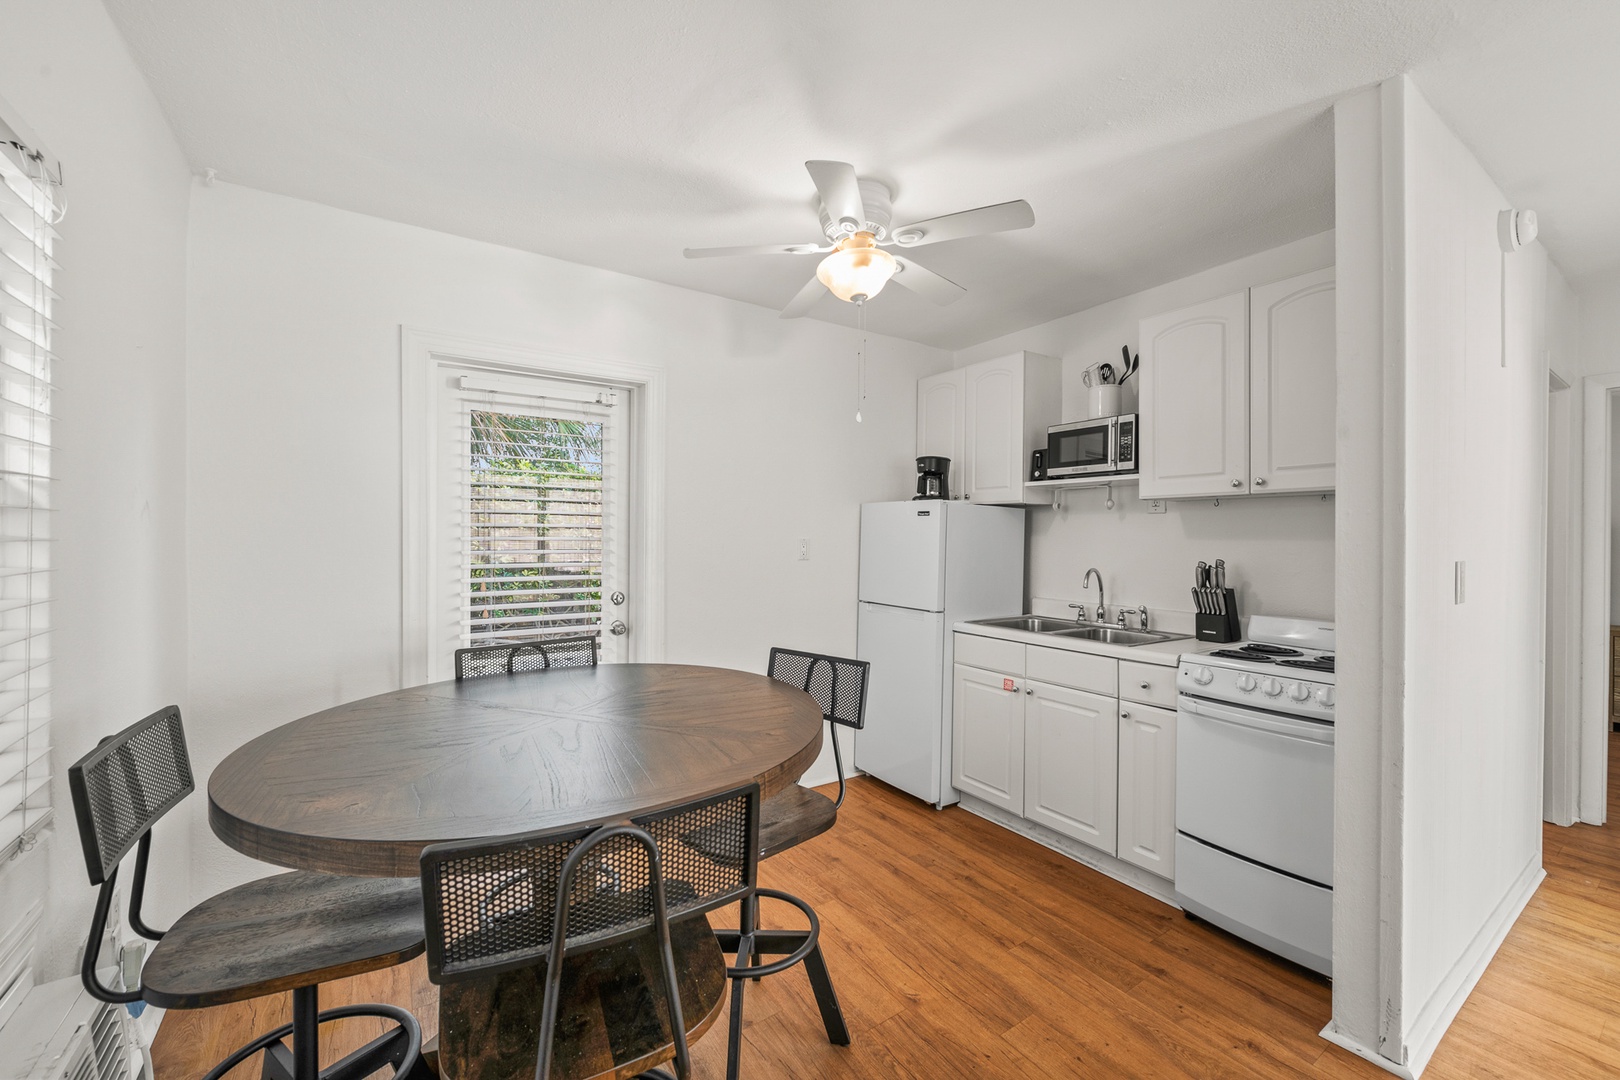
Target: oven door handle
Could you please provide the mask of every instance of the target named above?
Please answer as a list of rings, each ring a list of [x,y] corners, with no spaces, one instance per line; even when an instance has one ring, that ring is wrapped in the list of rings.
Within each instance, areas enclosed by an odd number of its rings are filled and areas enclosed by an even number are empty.
[[[1183,695],[1179,701],[1180,711],[1222,723],[1311,742],[1330,744],[1334,742],[1335,731],[1332,724],[1263,713],[1239,707],[1228,706]]]

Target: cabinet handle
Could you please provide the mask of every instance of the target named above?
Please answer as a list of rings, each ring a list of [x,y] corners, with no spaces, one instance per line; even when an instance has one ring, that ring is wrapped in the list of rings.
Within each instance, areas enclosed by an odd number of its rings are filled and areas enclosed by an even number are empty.
[[[1138,687],[1143,690],[1149,690],[1151,685],[1147,682],[1141,682]]]
[[[1122,710],[1120,714],[1121,718],[1126,720],[1130,719],[1131,714],[1127,711]]]
[[[1242,485],[1242,481],[1239,479],[1235,479],[1231,481],[1231,488],[1240,488]]]
[[[1253,481],[1254,486],[1258,487],[1262,487],[1266,485],[1266,478],[1256,476]]]
[[[1033,691],[1032,688],[1026,688],[1025,692],[1027,696],[1028,695],[1033,695]]]

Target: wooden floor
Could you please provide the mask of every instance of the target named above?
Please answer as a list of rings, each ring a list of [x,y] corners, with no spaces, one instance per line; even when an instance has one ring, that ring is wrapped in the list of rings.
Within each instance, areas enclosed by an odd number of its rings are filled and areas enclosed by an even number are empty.
[[[795,970],[748,987],[744,1077],[1264,1077],[1377,1077],[1389,1075],[1318,1038],[1330,1014],[1330,984],[955,807],[939,813],[870,780],[855,780],[835,831],[763,864],[760,883],[798,893],[819,909],[828,961],[855,1039],[847,1049],[827,1045],[803,971]],[[1437,1051],[1426,1079],[1620,1076],[1620,829],[1546,827],[1546,879]],[[286,998],[167,1016],[153,1050],[157,1080],[192,1080],[250,1036],[287,1019]],[[406,967],[333,985],[323,992],[323,1006],[354,1000],[388,1000],[412,1009],[432,1032],[436,997],[420,959]],[[693,1046],[697,1077],[724,1076],[724,1023]],[[371,1034],[353,1021],[323,1029],[333,1058]],[[1620,822],[1620,784],[1611,784],[1611,821]],[[243,1066],[232,1080],[256,1079],[258,1068]],[[1611,764],[1620,756],[1619,739],[1611,743]]]

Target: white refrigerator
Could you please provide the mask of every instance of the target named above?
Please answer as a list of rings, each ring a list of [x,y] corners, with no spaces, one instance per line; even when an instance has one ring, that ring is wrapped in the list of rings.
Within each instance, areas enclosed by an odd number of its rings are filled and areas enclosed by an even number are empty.
[[[870,664],[865,725],[855,736],[854,764],[858,769],[940,808],[960,800],[951,784],[953,627],[958,621],[1020,614],[1024,604],[1025,511],[942,499],[864,504],[861,509],[857,655]]]

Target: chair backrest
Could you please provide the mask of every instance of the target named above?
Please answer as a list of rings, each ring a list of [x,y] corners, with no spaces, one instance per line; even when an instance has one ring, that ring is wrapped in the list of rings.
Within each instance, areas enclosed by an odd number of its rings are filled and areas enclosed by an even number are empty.
[[[550,954],[556,935],[562,933],[566,953],[599,948],[656,928],[656,879],[661,876],[667,918],[672,921],[703,914],[754,892],[759,846],[759,788],[751,784],[638,816],[630,823],[656,847],[656,862],[647,842],[611,823],[428,846],[421,855],[429,977],[434,983],[535,965]],[[706,848],[723,850],[728,859],[712,859],[682,840],[703,833]]]
[[[454,660],[457,680],[501,674],[567,667],[597,666],[597,638],[586,636],[513,644],[458,649],[455,653]]]
[[[68,769],[69,785],[91,883],[100,886],[114,873],[124,855],[150,830],[153,824],[195,789],[179,708],[169,705],[106,739]]]
[[[869,662],[773,647],[770,652],[767,672],[770,677],[808,692],[818,703],[827,721],[857,729],[864,728],[864,712]]]

